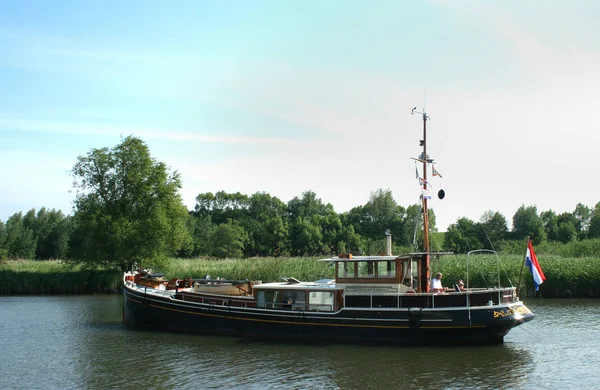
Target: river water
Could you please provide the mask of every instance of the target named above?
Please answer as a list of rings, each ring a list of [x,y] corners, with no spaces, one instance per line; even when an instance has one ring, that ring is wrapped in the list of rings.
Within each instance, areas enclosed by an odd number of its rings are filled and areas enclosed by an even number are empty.
[[[121,324],[122,301],[120,295],[99,296],[0,297],[0,389],[106,389],[129,388],[146,389],[263,388],[303,389],[600,389],[600,300],[532,300],[525,302],[538,315],[534,320],[511,331],[500,346],[478,347],[378,347],[343,345],[307,345],[252,341],[237,338],[189,335],[130,330]]]

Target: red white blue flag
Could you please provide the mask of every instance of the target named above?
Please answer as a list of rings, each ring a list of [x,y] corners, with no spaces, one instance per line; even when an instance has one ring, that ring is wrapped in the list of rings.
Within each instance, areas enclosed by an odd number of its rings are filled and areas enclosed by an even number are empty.
[[[532,275],[536,291],[540,290],[539,289],[539,285],[543,283],[546,278],[538,261],[532,245],[531,240],[528,239],[527,249],[526,254],[526,265],[529,269]]]

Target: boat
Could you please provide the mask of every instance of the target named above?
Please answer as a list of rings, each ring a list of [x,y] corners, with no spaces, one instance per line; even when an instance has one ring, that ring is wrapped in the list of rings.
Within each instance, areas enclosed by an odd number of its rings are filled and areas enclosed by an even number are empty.
[[[285,276],[281,281],[264,283],[241,280],[234,281],[186,278],[165,280],[163,275],[141,270],[125,273],[123,277],[123,292],[124,296],[123,321],[125,325],[134,328],[178,332],[326,343],[409,344],[500,344],[511,329],[533,319],[534,315],[519,298],[516,287],[500,287],[500,275],[494,287],[474,287],[469,285],[468,273],[469,255],[466,264],[466,287],[456,285],[451,288],[434,288],[431,272],[432,261],[448,253],[430,251],[428,214],[427,171],[434,161],[428,157],[426,146],[426,124],[429,117],[422,111],[423,137],[420,143],[424,150],[416,160],[422,167],[422,193],[420,197],[423,229],[422,249],[412,253],[392,255],[391,232],[386,232],[386,254],[374,256],[355,256],[347,253],[321,260],[330,263],[335,270],[335,278],[308,282]],[[441,189],[437,195],[442,199],[445,194]]]

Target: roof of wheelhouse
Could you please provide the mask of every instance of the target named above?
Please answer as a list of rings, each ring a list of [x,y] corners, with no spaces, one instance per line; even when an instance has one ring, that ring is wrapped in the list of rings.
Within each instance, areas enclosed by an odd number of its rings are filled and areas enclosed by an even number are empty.
[[[358,256],[348,255],[351,257],[335,257],[324,259],[317,260],[324,262],[348,262],[371,261],[387,261],[391,260],[400,259],[419,258],[426,254],[432,256],[449,255],[454,253],[452,252],[414,252],[414,253],[386,256],[387,255],[375,256]]]

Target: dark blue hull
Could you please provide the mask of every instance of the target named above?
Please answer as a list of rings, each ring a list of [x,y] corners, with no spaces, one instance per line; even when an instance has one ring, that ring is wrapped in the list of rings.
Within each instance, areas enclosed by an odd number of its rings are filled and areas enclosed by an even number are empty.
[[[441,344],[495,344],[503,342],[503,338],[512,328],[532,319],[534,315],[521,303],[472,308],[420,309],[376,309],[348,308],[331,313],[300,311],[288,311],[256,308],[227,306],[186,301],[174,299],[168,294],[162,296],[124,287],[124,324],[136,328],[191,333],[330,343]]]

